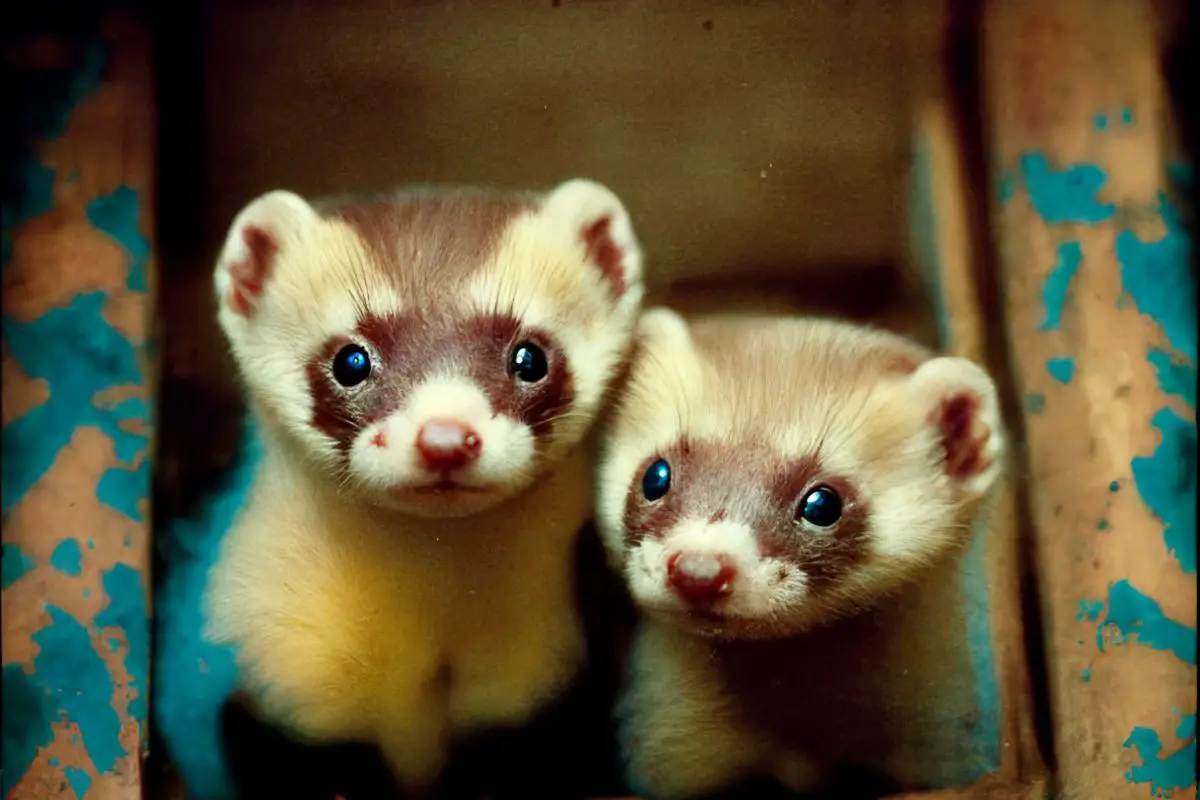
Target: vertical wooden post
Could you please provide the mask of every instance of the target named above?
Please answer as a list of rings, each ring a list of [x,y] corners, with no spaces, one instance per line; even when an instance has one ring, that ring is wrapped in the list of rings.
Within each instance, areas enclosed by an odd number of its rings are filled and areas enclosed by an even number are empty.
[[[1043,602],[1060,797],[1086,800],[1196,796],[1196,302],[1191,240],[1171,177],[1188,169],[1172,160],[1170,114],[1162,80],[1152,7],[1147,1],[994,0],[986,5],[984,58],[996,228],[1013,371],[1024,402],[1027,465],[1036,529],[1036,553]]]
[[[14,197],[4,197],[3,316],[3,797],[8,800],[79,797],[139,798],[148,701],[150,561],[149,509],[153,372],[147,341],[154,282],[151,242],[154,175],[154,110],[148,32],[134,23],[115,21],[79,47],[57,37],[30,38],[5,55],[15,61],[27,92],[15,116],[24,139]]]

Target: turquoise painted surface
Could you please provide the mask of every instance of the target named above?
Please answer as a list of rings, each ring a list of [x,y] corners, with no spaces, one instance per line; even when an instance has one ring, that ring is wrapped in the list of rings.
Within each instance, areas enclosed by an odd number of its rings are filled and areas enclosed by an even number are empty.
[[[106,43],[93,39],[82,48],[78,66],[73,69],[26,70],[19,74],[15,86],[10,85],[5,108],[7,116],[6,124],[13,133],[18,146],[13,167],[16,195],[0,205],[0,240],[2,244],[2,268],[6,269],[11,260],[13,233],[18,226],[50,210],[53,206],[54,171],[40,162],[38,144],[56,139],[64,133],[74,108],[101,86],[107,55]]]
[[[938,775],[929,776],[934,786],[959,786],[975,781],[995,772],[1000,766],[1001,732],[1000,696],[994,657],[987,569],[987,519],[980,519],[973,530],[971,543],[962,564],[959,582],[967,628],[963,633],[975,679],[978,718],[966,731],[971,740],[972,759],[965,763],[945,763]],[[909,213],[910,233],[918,266],[924,276],[936,311],[941,349],[950,351],[954,346],[948,308],[941,284],[941,275],[949,266],[939,261],[936,244],[936,224],[932,193],[931,158],[928,140],[923,137],[916,144],[915,158],[910,176]]]
[[[1045,332],[1059,329],[1070,285],[1078,271],[1083,259],[1081,244],[1075,241],[1061,243],[1058,249],[1056,262],[1044,282],[1042,292],[1044,310],[1044,320],[1038,330]]]
[[[106,292],[83,293],[29,321],[2,317],[4,344],[26,375],[47,381],[48,400],[3,427],[2,505],[4,520],[46,473],[77,430],[91,426],[110,438],[120,465],[105,473],[96,487],[96,499],[139,522],[149,494],[149,409],[145,402],[127,401],[111,406],[94,399],[102,392],[143,385],[136,345],[103,319],[102,312],[109,298]],[[100,575],[105,602],[90,626],[49,598],[44,602],[48,623],[30,636],[38,652],[31,665],[5,663],[3,669],[3,793],[5,797],[24,776],[41,748],[53,741],[52,723],[69,722],[78,727],[78,737],[99,774],[110,773],[126,753],[118,737],[125,713],[144,723],[149,663],[149,626],[145,575],[120,562]],[[21,142],[18,197],[3,206],[3,270],[10,269],[16,228],[53,208],[54,171],[39,161],[39,143],[53,140],[64,131],[74,108],[101,85],[106,51],[98,39],[83,46],[78,66],[70,71],[31,71],[20,75],[20,95],[27,103],[13,110]],[[89,204],[88,213],[96,229],[113,237],[128,254],[127,287],[144,290],[149,246],[137,231],[139,208],[137,194],[123,186]],[[4,546],[4,587],[6,591],[45,568],[74,579],[87,568],[88,556],[77,538],[59,541],[44,565],[7,541]],[[106,641],[111,652],[126,648],[123,658],[135,696],[127,706],[114,696],[123,685],[110,671],[98,650]],[[80,798],[93,783],[87,772],[73,767],[63,773]],[[137,434],[119,427],[132,419],[142,423]],[[95,541],[87,540],[86,551],[95,549]]]
[[[1115,644],[1134,643],[1168,653],[1189,666],[1195,668],[1197,653],[1197,631],[1167,617],[1158,603],[1132,586],[1128,580],[1121,580],[1109,587],[1108,611],[1096,634],[1098,648],[1104,652],[1106,636]],[[1196,715],[1194,711],[1182,718],[1174,733],[1181,743],[1173,752],[1167,752],[1159,733],[1150,727],[1138,726],[1133,728],[1123,746],[1134,750],[1143,761],[1126,772],[1126,779],[1133,783],[1146,784],[1152,797],[1169,797],[1172,792],[1192,786],[1196,783]]]
[[[246,499],[261,453],[261,443],[252,425],[247,427],[233,465],[194,517],[171,520],[159,528],[159,542],[167,567],[156,594],[157,657],[154,663],[155,701],[154,720],[171,760],[176,764],[193,800],[218,800],[232,796],[230,779],[219,739],[219,710],[235,684],[235,652],[230,648],[217,646],[202,638],[204,623],[203,595],[208,572],[217,559],[220,541]]]
[[[1040,217],[1049,224],[1073,223],[1096,224],[1110,219],[1116,214],[1116,205],[1102,202],[1095,197],[1107,182],[1107,173],[1095,164],[1074,164],[1061,169],[1054,169],[1045,155],[1039,152],[1028,152],[1019,158],[1020,174],[1032,205]]]
[[[1134,458],[1131,464],[1135,486],[1144,503],[1163,524],[1163,536],[1167,552],[1175,558],[1185,573],[1196,573],[1196,460],[1197,434],[1195,422],[1184,419],[1171,409],[1165,407],[1155,414],[1151,424],[1161,433],[1162,440],[1150,456]]]
[[[1047,373],[1056,381],[1062,384],[1068,384],[1072,381],[1075,370],[1075,362],[1073,358],[1067,357],[1055,357],[1047,360],[1046,365]]]
[[[1166,549],[1184,573],[1196,573],[1196,435],[1194,414],[1196,390],[1196,300],[1191,237],[1182,224],[1182,216],[1163,193],[1156,204],[1165,226],[1165,235],[1153,241],[1142,241],[1131,229],[1118,230],[1115,247],[1124,293],[1117,308],[1133,307],[1159,324],[1166,347],[1152,347],[1145,355],[1164,394],[1180,399],[1193,410],[1189,420],[1167,406],[1157,411],[1151,423],[1162,439],[1151,454],[1133,458],[1130,470],[1140,499],[1162,523]],[[1029,152],[1019,158],[1019,171],[1034,210],[1050,225],[1069,223],[1093,225],[1114,220],[1117,207],[1098,198],[1108,179],[1100,165],[1083,163],[1054,168],[1043,153]],[[1119,637],[1135,637],[1142,645],[1169,650],[1186,663],[1195,667],[1196,632],[1163,617],[1158,604],[1133,588],[1127,580],[1118,580],[1109,592],[1108,613],[1100,630],[1116,631]],[[1123,745],[1136,750],[1143,762],[1125,774],[1128,781],[1146,785],[1153,796],[1169,796],[1169,792],[1195,784],[1195,713],[1183,718],[1175,735],[1184,742],[1176,751],[1165,755],[1161,735],[1151,728],[1135,727]],[[1060,245],[1057,261],[1041,287],[1045,313],[1040,330],[1059,330],[1070,283],[1080,268],[1070,241]],[[1047,360],[1046,371],[1060,383],[1069,383],[1075,371],[1072,357],[1064,356]],[[1168,164],[1169,177],[1177,183],[1191,182],[1191,165]],[[1081,600],[1078,620],[1095,619],[1096,601]],[[1093,126],[1100,131],[1112,130],[1110,114],[1100,113],[1093,118]],[[1125,107],[1119,114],[1123,126],[1135,124],[1134,110]],[[1100,533],[1110,528],[1104,517],[1095,526]],[[1120,482],[1114,479],[1108,486],[1110,494],[1120,490]]]
[[[1046,398],[1044,394],[1037,392],[1030,392],[1025,397],[1025,407],[1028,412],[1035,415],[1040,414],[1044,411],[1046,404]]]

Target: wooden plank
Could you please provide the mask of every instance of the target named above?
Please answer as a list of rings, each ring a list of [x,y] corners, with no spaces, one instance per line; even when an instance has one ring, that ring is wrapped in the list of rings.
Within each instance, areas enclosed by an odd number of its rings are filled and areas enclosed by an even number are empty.
[[[149,660],[149,512],[152,381],[146,334],[153,294],[152,219],[154,110],[147,32],[131,22],[116,19],[83,41],[52,37],[26,38],[5,55],[19,70],[22,104],[15,115],[24,137],[17,198],[5,198],[3,282],[3,670],[4,714],[3,795],[7,800],[54,798],[139,798],[147,711]]]
[[[1019,461],[1011,451],[1012,465],[1002,482],[963,565],[963,594],[961,600],[967,607],[967,644],[972,650],[980,703],[995,717],[997,745],[995,772],[984,785],[1018,786],[1040,777],[1044,768],[1037,749],[1024,640],[1020,592],[1019,534],[1015,484],[1020,478],[1015,466]],[[1005,365],[991,364],[977,274],[987,266],[975,255],[985,249],[970,213],[979,190],[971,188],[963,145],[966,133],[959,124],[952,100],[935,96],[922,108],[916,119],[916,158],[912,202],[914,255],[932,287],[941,336],[941,350],[971,359],[990,368],[1003,387]]]
[[[988,4],[984,31],[989,135],[999,212],[995,217],[1013,369],[1024,403],[1027,454],[1045,625],[1060,797],[1069,798],[1195,798],[1196,624],[1195,454],[1196,318],[1191,243],[1170,177],[1174,170],[1170,116],[1159,66],[1157,19],[1149,2],[995,0]]]

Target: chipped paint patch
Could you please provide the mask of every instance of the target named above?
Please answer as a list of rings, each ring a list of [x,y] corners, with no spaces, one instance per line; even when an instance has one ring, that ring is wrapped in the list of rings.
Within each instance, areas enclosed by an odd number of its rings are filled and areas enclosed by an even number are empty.
[[[1162,755],[1164,748],[1159,734],[1151,728],[1135,727],[1123,746],[1135,749],[1143,763],[1132,767],[1126,774],[1126,779],[1132,783],[1149,783],[1152,797],[1171,797],[1174,792],[1196,784],[1196,771],[1197,745],[1195,736],[1196,714],[1191,714],[1181,723],[1176,732],[1177,737],[1187,742],[1173,753]]]
[[[80,575],[82,570],[83,553],[77,541],[71,537],[61,541],[51,554],[50,565],[59,572],[65,575],[74,577]]]
[[[1081,678],[1084,683],[1090,683],[1092,679],[1092,670],[1089,668],[1085,668],[1081,674]]]
[[[1122,579],[1110,586],[1107,605],[1108,610],[1096,633],[1097,646],[1102,653],[1105,649],[1105,635],[1114,644],[1126,644],[1132,641],[1155,650],[1168,651],[1187,664],[1195,667],[1197,651],[1197,635],[1195,630],[1167,617],[1157,602],[1133,587],[1129,581]]]
[[[1067,357],[1055,357],[1047,360],[1046,365],[1047,372],[1054,380],[1065,385],[1070,383],[1073,378],[1075,369],[1075,362],[1073,358]]]
[[[56,579],[56,574],[75,577],[111,563],[110,539],[138,529],[132,518],[118,522],[86,494],[92,487],[75,479],[46,492],[61,468],[64,475],[94,465],[120,473],[139,472],[140,484],[131,481],[116,495],[144,505],[149,495],[149,404],[140,362],[142,321],[137,314],[146,310],[150,245],[138,232],[138,194],[126,186],[90,201],[84,209],[91,230],[76,205],[55,206],[56,182],[79,179],[73,197],[97,183],[93,156],[68,141],[70,159],[83,157],[78,174],[61,175],[39,160],[44,146],[66,130],[74,109],[103,83],[106,45],[97,39],[85,44],[78,69],[19,73],[21,115],[15,128],[23,147],[18,175],[21,202],[3,207],[4,269],[39,270],[17,237],[29,235],[35,249],[56,234],[40,227],[20,230],[26,222],[48,213],[92,244],[104,232],[123,246],[125,259],[106,242],[91,267],[99,281],[82,294],[66,269],[51,301],[30,289],[19,319],[6,314],[1,321],[6,352],[28,379],[44,387],[43,395],[6,421],[3,430],[2,505],[6,536],[27,544],[45,532],[35,529],[43,504],[60,502],[100,512],[99,524],[78,526],[66,539],[59,531],[36,551],[46,562],[35,564],[5,543],[5,589],[36,566],[48,581],[40,608],[19,600],[21,662],[4,664],[3,795],[27,779],[27,786],[53,778],[56,792],[67,796],[103,793],[129,780],[141,747],[129,735],[144,732],[149,618],[144,595],[132,606],[123,587],[109,576],[128,573],[141,588],[141,574],[133,566],[119,564],[102,577],[101,611],[92,621],[91,588]],[[88,106],[93,122],[116,124],[111,135],[121,136],[121,100],[106,94]],[[100,460],[83,464],[68,447],[81,431],[100,431],[103,449],[86,454]],[[127,318],[117,331],[104,315],[119,306]],[[98,250],[76,248],[62,256],[69,259]],[[44,749],[64,747],[52,765]],[[10,632],[5,630],[6,657],[10,656]],[[109,641],[118,642],[115,659]],[[89,291],[97,285],[112,291]]]
[[[1153,347],[1147,356],[1147,360],[1155,369],[1158,386],[1166,394],[1179,397],[1190,407],[1194,409],[1196,405],[1197,383],[1197,373],[1195,367],[1175,358],[1165,351]]]
[[[1046,404],[1046,398],[1044,394],[1036,392],[1030,392],[1025,397],[1024,406],[1028,412],[1035,415],[1040,414],[1044,411]]]
[[[1069,288],[1078,271],[1083,259],[1081,243],[1075,241],[1061,243],[1057,252],[1056,262],[1044,280],[1042,290],[1042,298],[1044,309],[1044,319],[1039,327],[1039,331],[1046,332],[1060,329],[1062,316],[1066,303]]]
[[[1195,422],[1186,420],[1169,408],[1162,408],[1154,416],[1150,422],[1161,433],[1161,441],[1151,456],[1133,458],[1131,465],[1135,487],[1144,504],[1163,523],[1163,536],[1168,551],[1179,563],[1185,573],[1196,573],[1196,491],[1197,471],[1196,466],[1197,432]]]
[[[1123,230],[1117,236],[1115,251],[1120,266],[1122,286],[1140,312],[1150,317],[1161,327],[1169,345],[1195,367],[1197,357],[1197,335],[1195,279],[1191,262],[1191,238],[1184,226],[1179,211],[1161,193],[1158,198],[1158,209],[1167,231],[1157,241],[1143,242],[1131,230]]]
[[[1078,609],[1076,615],[1076,621],[1096,621],[1104,608],[1104,601],[1100,600],[1085,600],[1078,601]]]
[[[35,562],[27,556],[16,543],[4,542],[0,555],[0,585],[4,590],[37,567]]]
[[[1095,196],[1107,184],[1107,173],[1095,164],[1075,164],[1060,170],[1052,168],[1046,155],[1039,152],[1030,152],[1022,155],[1019,160],[1020,170],[1033,208],[1044,221],[1050,224],[1073,223],[1097,224],[1111,219],[1116,213],[1116,204],[1099,202]]]

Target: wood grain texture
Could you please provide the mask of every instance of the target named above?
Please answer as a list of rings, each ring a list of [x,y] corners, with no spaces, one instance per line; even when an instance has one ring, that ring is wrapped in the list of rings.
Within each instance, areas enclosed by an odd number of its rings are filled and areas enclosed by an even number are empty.
[[[1195,276],[1185,212],[1170,176],[1187,172],[1174,151],[1171,116],[1160,71],[1161,20],[1149,2],[997,2],[989,3],[984,30],[990,147],[993,154],[995,219],[1015,380],[1024,400],[1024,425],[1048,652],[1059,796],[1066,798],[1195,798],[1196,622],[1195,501]]]

